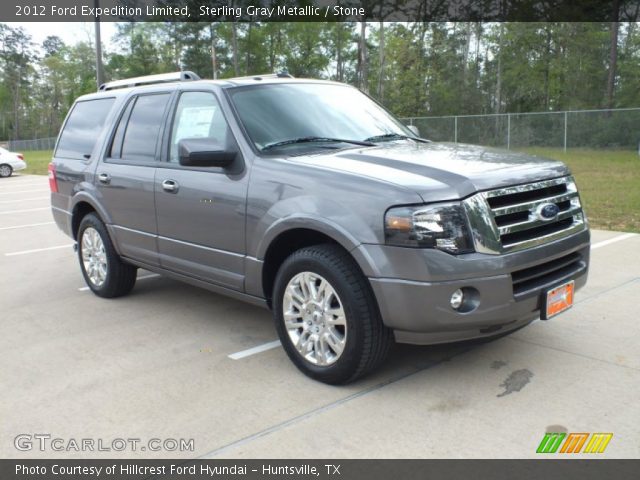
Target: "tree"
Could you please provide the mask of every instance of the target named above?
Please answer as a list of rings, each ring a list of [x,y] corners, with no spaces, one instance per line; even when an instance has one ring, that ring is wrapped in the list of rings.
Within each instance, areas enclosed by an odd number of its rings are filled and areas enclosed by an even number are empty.
[[[65,91],[69,88],[65,70],[67,65],[65,56],[69,50],[60,38],[49,36],[43,42],[44,57],[41,61],[41,73],[40,84],[35,87],[36,95],[42,112],[41,117],[46,123],[44,135],[48,137],[56,136],[66,112]]]
[[[612,108],[614,101],[614,90],[616,73],[617,59],[619,24],[618,20],[619,18],[619,0],[614,0],[612,8],[612,21],[610,25],[610,45],[609,56],[608,75],[606,93],[606,108]]]
[[[263,22],[166,23],[154,22],[118,24],[114,48],[104,53],[107,80],[181,70],[193,70],[203,77],[224,78],[285,70],[298,77],[326,78],[349,83],[369,92],[393,112],[401,116],[427,116],[583,109],[604,106],[640,107],[640,90],[636,84],[640,74],[640,30],[635,22],[620,21],[615,15],[611,23],[452,23],[406,22],[400,23],[332,22]],[[95,90],[95,67],[91,36],[73,45],[66,45],[57,36],[48,37],[37,49],[25,30],[0,23],[0,138],[30,138],[55,135],[69,107],[78,96]],[[640,9],[628,6],[623,11],[625,19],[638,17]]]
[[[360,34],[358,46],[358,87],[367,93],[369,91],[368,82],[368,75],[369,63],[367,48],[366,33],[367,23],[363,20],[360,24]]]
[[[21,129],[23,118],[24,108],[30,101],[28,89],[30,78],[34,73],[32,62],[36,60],[31,37],[21,28],[12,28],[0,23],[0,62],[2,74],[2,81],[5,86],[8,97],[9,108],[11,112],[10,135],[13,139],[21,138]]]
[[[326,54],[325,46],[326,31],[322,23],[315,22],[306,23],[300,22],[293,22],[286,25],[283,30],[283,38],[282,53],[286,70],[295,77],[310,78],[321,78],[327,76],[326,70],[329,65],[329,59]]]

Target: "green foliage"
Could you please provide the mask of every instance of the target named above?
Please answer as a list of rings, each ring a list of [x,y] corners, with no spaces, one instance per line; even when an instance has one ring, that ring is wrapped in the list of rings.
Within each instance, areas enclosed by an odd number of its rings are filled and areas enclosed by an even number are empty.
[[[20,174],[24,174],[47,175],[48,171],[48,165],[51,161],[53,152],[49,150],[43,150],[39,151],[29,151],[23,152],[28,168],[20,172]]]
[[[193,70],[205,78],[226,78],[285,70],[297,77],[317,77],[346,82],[361,87],[399,116],[428,116],[600,108],[607,104],[611,23],[369,23],[362,52],[361,24],[344,22],[297,22],[155,23],[118,23],[114,49],[103,52],[106,80],[180,70]],[[80,95],[96,90],[94,46],[86,40],[67,46],[57,37],[48,37],[38,49],[23,28],[0,23],[0,140],[55,136],[71,103]],[[613,101],[614,107],[640,107],[640,91],[636,80],[640,77],[640,30],[636,23],[622,23],[619,29]],[[609,144],[622,144],[618,134]],[[363,53],[364,63],[359,60],[359,52]]]

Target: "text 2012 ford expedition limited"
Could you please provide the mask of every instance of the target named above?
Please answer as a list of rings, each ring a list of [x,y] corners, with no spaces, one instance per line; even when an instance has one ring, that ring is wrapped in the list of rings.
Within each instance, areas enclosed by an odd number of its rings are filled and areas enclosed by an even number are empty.
[[[391,342],[430,344],[501,335],[519,328],[538,318],[548,319],[572,305],[574,292],[587,282],[590,236],[575,182],[566,166],[553,160],[468,145],[435,143],[422,139],[356,88],[332,82],[294,79],[284,74],[215,81],[200,80],[190,72],[114,81],[75,101],[62,129],[49,171],[53,214],[59,227],[76,241],[80,267],[90,289],[100,297],[117,297],[131,292],[139,267],[272,309],[278,334],[288,356],[302,372],[317,380],[333,384],[350,382],[370,371],[383,360]]]

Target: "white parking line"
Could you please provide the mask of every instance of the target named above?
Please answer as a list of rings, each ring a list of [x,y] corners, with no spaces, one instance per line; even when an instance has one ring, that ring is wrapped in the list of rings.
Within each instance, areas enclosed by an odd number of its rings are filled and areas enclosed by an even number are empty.
[[[594,250],[611,244],[620,241],[637,236],[637,234],[631,233],[626,233],[628,234],[623,234],[591,245],[591,250]]]
[[[52,208],[50,207],[39,207],[41,208],[36,208],[21,210],[4,211],[0,211],[0,215],[2,214],[6,214],[23,213],[36,211],[49,210]]]
[[[137,281],[142,280],[159,277],[162,275],[156,274],[151,274],[147,275],[141,276],[137,278]],[[78,288],[79,291],[88,291],[91,289],[87,286],[83,287]]]
[[[228,355],[228,358],[235,360],[237,360],[272,349],[277,348],[281,346],[279,339],[274,341],[270,342],[245,350]]]
[[[22,251],[7,253],[5,253],[5,256],[15,256],[27,254],[40,252],[60,249],[67,248],[69,248],[73,246],[73,244],[69,244],[65,245],[62,245],[51,247],[36,249]]]
[[[41,189],[33,190],[23,190],[9,191],[5,191],[2,189],[3,191],[0,191],[0,195],[12,195],[18,193],[32,193],[36,192],[43,193],[44,187]]]
[[[47,199],[47,200],[51,197],[45,196],[47,197],[34,197],[23,199],[6,200],[0,201],[0,204],[15,203],[23,202],[28,201],[43,200]]]
[[[0,180],[1,181],[0,185],[3,189],[11,187],[31,187],[35,185],[48,185],[48,178],[45,174],[38,178],[42,179],[38,180],[32,182],[27,180],[11,181],[11,183],[5,183],[6,180]]]
[[[16,187],[19,188],[25,187],[40,186],[46,187],[48,184],[46,177],[45,176],[45,180],[37,182],[25,183],[27,182],[16,182],[15,184],[9,185],[4,185],[0,184],[2,191],[6,188]]]
[[[21,225],[17,225],[5,227],[0,227],[0,231],[4,230],[8,230],[24,228],[33,227],[39,226],[50,225],[54,224],[56,222],[42,222],[44,223],[40,223]]]

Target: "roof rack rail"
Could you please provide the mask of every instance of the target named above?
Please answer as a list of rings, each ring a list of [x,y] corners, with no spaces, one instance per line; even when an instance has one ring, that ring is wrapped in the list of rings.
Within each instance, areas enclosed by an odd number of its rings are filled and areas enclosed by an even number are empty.
[[[144,85],[184,81],[191,81],[200,80],[199,76],[193,72],[189,71],[180,71],[182,72],[177,72],[144,76],[107,82],[101,85],[97,91],[107,91],[121,88],[125,88]]]
[[[231,78],[228,80],[243,80],[250,79],[259,80],[271,78],[294,78],[294,76],[290,74],[286,71],[279,71],[281,72],[266,74],[253,75],[238,77]]]

